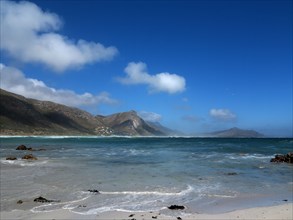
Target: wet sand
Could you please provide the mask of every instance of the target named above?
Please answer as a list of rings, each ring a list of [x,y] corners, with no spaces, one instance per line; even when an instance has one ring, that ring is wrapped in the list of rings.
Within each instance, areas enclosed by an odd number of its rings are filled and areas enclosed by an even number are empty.
[[[171,219],[178,220],[194,220],[198,219],[203,220],[216,220],[221,219],[230,220],[234,219],[245,220],[256,220],[260,219],[275,220],[289,220],[293,219],[293,203],[290,203],[281,205],[266,207],[259,207],[234,211],[225,213],[215,214],[184,214],[184,212],[174,211],[173,216],[168,216],[164,215],[159,212],[120,212],[116,211],[106,212],[95,215],[82,215],[74,213],[69,210],[62,209],[49,212],[44,212],[34,213],[29,210],[16,210],[8,212],[5,211],[1,212],[1,220],[28,219],[43,220],[48,219],[52,220],[53,219],[57,220],[72,219],[78,220],[78,219],[113,220],[120,220],[124,219],[129,220],[141,220],[156,219],[167,220]]]

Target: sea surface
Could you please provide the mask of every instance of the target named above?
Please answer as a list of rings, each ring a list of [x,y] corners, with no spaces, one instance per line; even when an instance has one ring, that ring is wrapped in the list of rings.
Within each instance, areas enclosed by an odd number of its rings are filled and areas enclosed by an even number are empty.
[[[171,137],[165,138],[147,137],[0,137],[1,173],[0,185],[1,193],[1,211],[9,211],[26,207],[25,203],[30,204],[29,209],[33,212],[44,212],[59,209],[67,209],[73,212],[87,215],[116,210],[121,211],[159,211],[167,215],[173,213],[167,207],[171,205],[182,205],[186,207],[183,213],[212,213],[225,212],[249,207],[275,205],[292,202],[293,168],[292,164],[281,164],[270,163],[270,159],[276,154],[285,154],[293,150],[293,139],[278,138],[274,139],[264,138],[257,139],[207,138],[187,138]],[[54,203],[37,203],[31,202],[40,195],[48,199],[61,201]],[[16,151],[16,147],[21,144],[37,149],[47,149],[44,151]],[[20,159],[23,155],[31,153],[39,159],[35,161],[28,161]],[[4,160],[8,156],[17,156],[19,160],[13,161]],[[17,204],[17,200],[22,200],[24,204]],[[99,193],[88,192],[97,189]]]

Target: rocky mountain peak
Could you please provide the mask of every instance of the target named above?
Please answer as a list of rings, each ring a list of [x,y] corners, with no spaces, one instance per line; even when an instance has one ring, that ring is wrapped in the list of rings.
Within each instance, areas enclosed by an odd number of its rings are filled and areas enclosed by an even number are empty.
[[[136,135],[134,136],[143,135],[164,135],[164,133],[158,131],[146,123],[143,119],[139,117],[136,111],[131,110],[131,111],[113,114],[105,117],[102,120],[104,123],[113,129],[115,134],[120,135]]]

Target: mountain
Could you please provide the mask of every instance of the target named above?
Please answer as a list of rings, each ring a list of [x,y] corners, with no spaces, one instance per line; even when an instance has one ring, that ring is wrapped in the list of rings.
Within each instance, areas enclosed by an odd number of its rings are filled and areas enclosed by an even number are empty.
[[[245,130],[234,127],[235,128],[233,128],[226,130],[218,131],[207,134],[207,136],[216,137],[233,138],[259,138],[264,136],[263,134],[256,132],[258,131],[250,130]]]
[[[103,123],[98,120],[89,113],[76,108],[69,107],[67,106],[46,101],[41,101],[33,99],[28,99],[22,96],[18,95],[2,90],[0,90],[1,97],[0,108],[0,122],[1,134],[14,135],[52,135],[56,134],[63,135],[81,135],[85,134],[92,135],[97,134],[95,131],[96,127],[103,126]]]
[[[0,105],[0,123],[1,135],[118,135],[143,136],[166,135],[167,133],[160,129],[149,124],[137,115],[135,111],[119,113],[107,116],[94,116],[87,112],[79,109],[51,102],[25,98],[25,97],[8,92],[4,90],[0,89],[1,100]]]
[[[161,136],[166,135],[166,133],[157,128],[150,125],[141,118],[140,118],[136,112],[132,110],[133,111],[119,113],[107,116],[99,116],[95,117],[97,118],[112,129],[116,135],[126,135],[139,136],[137,135],[146,136],[153,136],[151,135]]]

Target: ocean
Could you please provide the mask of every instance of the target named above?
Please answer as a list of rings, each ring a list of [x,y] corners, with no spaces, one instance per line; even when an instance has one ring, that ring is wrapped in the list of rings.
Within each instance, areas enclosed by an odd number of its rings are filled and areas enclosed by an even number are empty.
[[[217,213],[252,207],[275,205],[292,202],[293,186],[293,168],[292,164],[279,163],[281,164],[270,163],[270,159],[276,154],[285,154],[293,150],[293,138],[277,138],[241,139],[225,138],[135,137],[1,137],[0,141],[1,165],[1,211],[9,211],[29,207],[32,212],[46,212],[58,209],[67,209],[73,212],[87,215],[110,211],[159,211],[167,215],[173,212],[166,207],[173,205],[182,205],[186,207],[183,214],[196,213]],[[44,151],[16,151],[16,147],[21,144],[37,149],[47,149]],[[54,203],[34,203],[33,200],[40,196],[53,200],[61,200]],[[20,159],[23,155],[30,153],[37,157],[37,161],[28,161]],[[9,156],[17,156],[18,160],[13,161],[5,160]],[[24,204],[17,204],[17,200],[22,200]],[[88,191],[97,189],[99,193]]]

